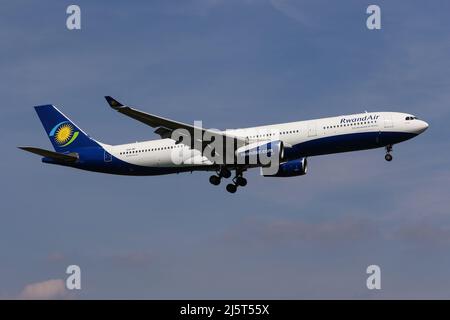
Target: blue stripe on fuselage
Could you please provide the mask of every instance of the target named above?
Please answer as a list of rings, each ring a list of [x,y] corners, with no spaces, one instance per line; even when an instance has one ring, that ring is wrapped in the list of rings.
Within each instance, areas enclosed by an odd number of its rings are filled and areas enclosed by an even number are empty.
[[[100,146],[98,147],[93,147],[83,148],[78,150],[79,160],[75,163],[69,164],[49,158],[43,158],[42,161],[46,163],[61,165],[89,171],[121,175],[141,176],[160,175],[185,172],[196,170],[205,170],[206,168],[173,166],[175,167],[150,167],[135,165],[119,159],[113,156],[105,162],[105,150]]]
[[[398,143],[413,138],[416,134],[404,132],[376,132],[354,133],[322,137],[310,140],[294,145],[287,155],[289,157],[297,158],[301,157],[322,155],[336,153],[363,150],[377,148]]]
[[[285,150],[285,156],[289,159],[296,159],[301,157],[312,156],[336,153],[361,150],[383,147],[390,144],[395,144],[413,138],[417,134],[402,132],[367,132],[363,133],[357,133],[320,137],[297,144]],[[185,167],[178,166],[170,167],[150,167],[135,165],[112,156],[110,161],[105,161],[105,150],[99,146],[97,147],[91,147],[81,148],[77,150],[80,160],[73,164],[68,164],[48,158],[43,158],[43,162],[48,163],[68,166],[85,170],[111,174],[141,176],[150,175],[160,175],[193,171],[210,170],[214,170],[216,166],[207,166]]]

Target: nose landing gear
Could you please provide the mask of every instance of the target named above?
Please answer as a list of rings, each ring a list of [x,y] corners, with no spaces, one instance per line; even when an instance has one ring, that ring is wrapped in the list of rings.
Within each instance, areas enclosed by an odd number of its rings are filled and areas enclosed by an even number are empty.
[[[389,153],[391,153],[393,148],[392,149],[392,145],[387,145],[386,147],[386,151],[385,160],[389,162],[393,160],[393,156]]]

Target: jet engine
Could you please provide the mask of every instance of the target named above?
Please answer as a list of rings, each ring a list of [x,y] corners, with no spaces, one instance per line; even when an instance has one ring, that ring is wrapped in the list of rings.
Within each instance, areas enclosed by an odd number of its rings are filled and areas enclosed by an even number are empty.
[[[239,164],[251,164],[265,166],[270,166],[272,160],[277,161],[280,163],[284,156],[284,146],[282,141],[276,140],[278,141],[269,141],[271,142],[263,141],[247,145],[238,149],[236,152],[237,162]]]
[[[261,172],[263,176],[268,177],[289,177],[305,175],[307,172],[307,158],[305,157],[303,158],[297,159],[285,162],[280,164],[279,168],[277,173],[273,175],[265,174],[265,168],[261,168]]]

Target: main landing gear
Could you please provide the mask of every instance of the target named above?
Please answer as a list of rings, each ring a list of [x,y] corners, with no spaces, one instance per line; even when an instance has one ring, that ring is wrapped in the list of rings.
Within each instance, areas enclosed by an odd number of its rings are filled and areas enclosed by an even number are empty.
[[[221,181],[221,177],[220,176],[212,175],[211,177],[210,175],[209,182],[214,185],[219,185]]]
[[[389,153],[391,153],[393,148],[392,149],[392,145],[388,145],[387,147],[386,145],[386,151],[385,160],[389,162],[393,160],[393,156]]]
[[[210,176],[209,181],[211,184],[215,185],[219,185],[221,181],[222,178],[226,178],[226,179],[231,177],[231,171],[226,168],[221,168],[221,169],[217,171],[217,175],[214,175]]]
[[[226,190],[231,193],[235,193],[237,189],[238,185],[239,186],[243,187],[247,185],[247,179],[242,176],[242,172],[237,172],[236,176],[232,179],[233,183],[231,183],[226,186]]]
[[[243,171],[241,170],[236,170],[236,175],[232,180],[233,183],[231,183],[226,186],[226,190],[231,193],[235,193],[237,191],[237,187],[239,186],[243,187],[247,185],[247,181],[248,180],[243,177]],[[217,171],[217,175],[213,175],[209,177],[209,182],[214,185],[218,185],[221,183],[221,179],[224,178],[226,179],[231,177],[231,172],[229,169],[225,168],[221,168],[221,169]]]

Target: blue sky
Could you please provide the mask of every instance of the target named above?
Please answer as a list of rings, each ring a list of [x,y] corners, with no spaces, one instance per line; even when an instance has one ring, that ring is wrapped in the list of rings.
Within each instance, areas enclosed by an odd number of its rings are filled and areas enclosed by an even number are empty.
[[[49,291],[51,298],[450,298],[450,208],[449,130],[450,110],[450,29],[448,1],[427,1],[188,0],[178,1],[75,1],[82,9],[82,31],[67,31],[65,9],[72,1],[3,1],[0,5],[0,94],[2,106],[0,145],[1,150],[0,298],[26,297],[30,287],[66,278],[65,268],[72,263],[82,267],[82,291],[73,292]],[[209,184],[207,173],[152,177],[123,177],[97,174],[42,164],[39,158],[17,149],[18,144],[52,148],[32,107],[41,104],[53,103],[92,136],[101,141],[114,144],[158,138],[152,129],[110,110],[102,96],[107,95],[155,114],[187,122],[201,119],[206,126],[224,129],[378,110],[411,112],[430,123],[428,131],[419,137],[394,147],[394,162],[386,163],[383,149],[310,158],[308,175],[289,179],[260,178],[258,170],[248,173],[249,185],[233,195]],[[365,25],[367,5],[377,3],[382,9],[382,31],[369,31]],[[367,291],[365,269],[370,264],[380,265],[382,272],[382,291]]]

